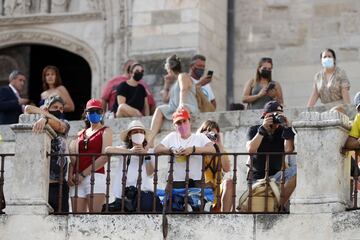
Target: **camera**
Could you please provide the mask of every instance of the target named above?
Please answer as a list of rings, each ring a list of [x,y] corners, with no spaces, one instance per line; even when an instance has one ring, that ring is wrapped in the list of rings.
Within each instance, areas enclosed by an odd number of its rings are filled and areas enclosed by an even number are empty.
[[[279,114],[280,113],[275,113],[273,114],[272,115],[273,119],[273,123],[276,124],[284,125],[286,122],[286,121],[285,117]]]
[[[207,136],[209,140],[213,141],[217,141],[218,135],[218,134],[213,132],[210,132],[206,133],[206,135]]]

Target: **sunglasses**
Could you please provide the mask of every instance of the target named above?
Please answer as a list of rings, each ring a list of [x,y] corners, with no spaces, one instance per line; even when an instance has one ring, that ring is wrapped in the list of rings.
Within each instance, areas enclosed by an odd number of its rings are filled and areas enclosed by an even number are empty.
[[[96,109],[91,109],[87,111],[86,112],[90,114],[96,113],[99,114],[102,114],[102,110]]]

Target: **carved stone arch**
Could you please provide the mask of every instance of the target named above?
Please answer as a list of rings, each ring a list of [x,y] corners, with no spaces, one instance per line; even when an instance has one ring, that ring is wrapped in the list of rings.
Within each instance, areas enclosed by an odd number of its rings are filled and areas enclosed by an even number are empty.
[[[94,50],[86,43],[74,37],[67,34],[49,30],[39,29],[30,29],[18,30],[14,31],[4,31],[0,33],[0,48],[3,48],[15,45],[22,44],[40,44],[47,45],[55,47],[66,50],[80,56],[86,60],[89,65],[91,69],[92,83],[92,96],[97,97],[100,95],[100,91],[97,86],[101,85],[102,74],[100,61]]]

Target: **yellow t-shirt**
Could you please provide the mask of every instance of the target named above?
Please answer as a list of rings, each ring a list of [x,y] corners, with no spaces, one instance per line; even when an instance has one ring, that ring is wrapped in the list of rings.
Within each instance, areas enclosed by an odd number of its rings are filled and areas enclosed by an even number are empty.
[[[353,137],[357,139],[360,137],[360,114],[358,113],[355,118],[352,124],[351,131],[350,129],[349,136]]]

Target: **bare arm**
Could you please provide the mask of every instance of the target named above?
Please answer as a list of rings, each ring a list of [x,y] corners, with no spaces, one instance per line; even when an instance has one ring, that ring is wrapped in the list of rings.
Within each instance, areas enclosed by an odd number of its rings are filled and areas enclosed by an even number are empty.
[[[275,85],[276,83],[276,96],[275,100],[281,104],[283,105],[284,103],[282,89],[280,83],[276,82]]]
[[[251,95],[251,89],[252,91],[251,83],[252,85],[252,80],[250,80],[245,84],[243,92],[243,96],[242,101],[245,103],[251,103],[255,101],[265,95],[266,95],[265,87],[256,95]]]
[[[308,102],[307,107],[313,107],[317,101],[319,97],[318,91],[317,90],[316,85],[314,85],[313,90]]]
[[[149,116],[150,114],[150,109],[147,98],[146,96],[144,99],[144,116]]]
[[[154,153],[161,154],[170,154],[172,153],[169,148],[168,148],[162,144],[161,143],[157,145],[154,150]]]
[[[64,111],[67,112],[73,112],[75,109],[74,103],[69,93],[65,87],[61,85],[61,86],[58,87],[59,92],[61,93],[61,97],[62,97],[65,103],[64,107]]]
[[[180,90],[180,95],[179,106],[184,106],[187,100],[186,97],[187,97],[187,93],[189,92],[192,85],[192,81],[189,75],[185,73],[181,73],[183,74],[179,74],[178,78]]]
[[[223,155],[221,156],[221,160],[222,170],[225,172],[229,172],[231,169],[231,165],[228,155]],[[223,145],[221,141],[218,141],[217,144],[221,153],[225,153],[226,152]]]
[[[349,93],[349,89],[347,88],[342,88],[342,90],[341,90],[344,103],[346,104],[350,104],[351,103]]]
[[[64,133],[67,131],[68,125],[64,122],[54,116],[47,111],[46,111],[35,106],[30,105],[26,105],[25,108],[25,113],[30,114],[40,114],[46,117],[49,120],[47,120],[43,118],[39,119],[34,125],[33,127],[33,131],[38,133],[38,132],[42,131],[47,122],[57,133]]]

